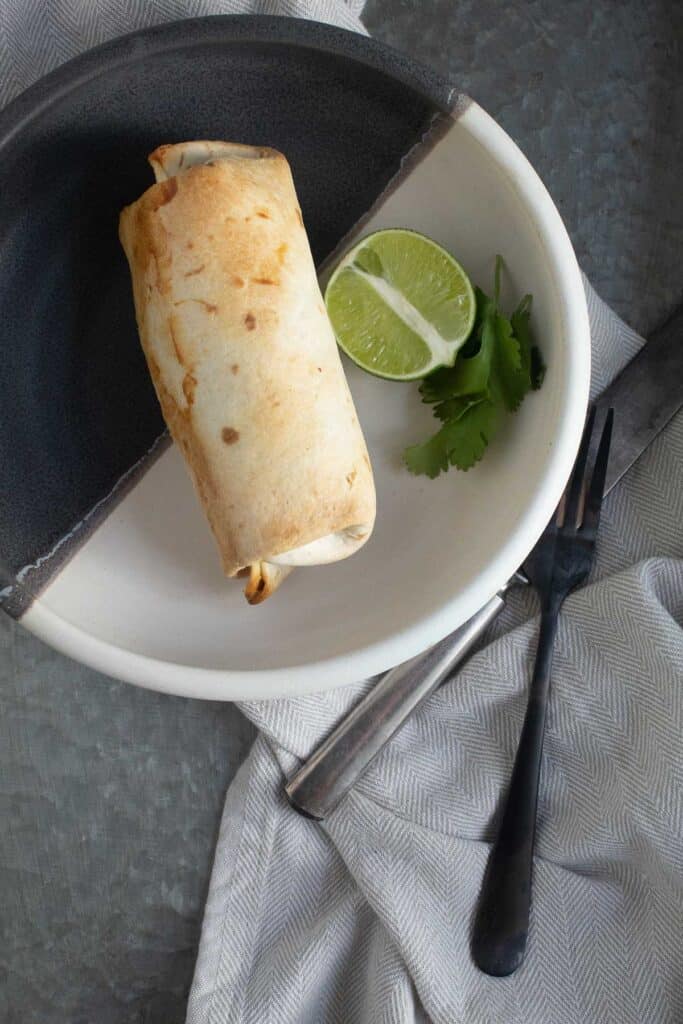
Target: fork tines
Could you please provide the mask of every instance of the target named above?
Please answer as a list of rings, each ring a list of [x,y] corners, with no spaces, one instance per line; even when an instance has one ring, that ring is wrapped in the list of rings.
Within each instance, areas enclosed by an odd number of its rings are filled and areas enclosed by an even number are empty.
[[[593,474],[585,503],[582,525],[582,531],[593,535],[597,533],[604,490],[614,417],[614,411],[611,407],[607,413],[594,465]]]
[[[591,406],[588,415],[574,469],[558,509],[557,525],[567,530],[577,530],[594,537],[598,528],[607,468],[614,415],[612,407],[607,411],[594,460],[589,467],[589,457],[594,439],[596,412],[595,406]]]

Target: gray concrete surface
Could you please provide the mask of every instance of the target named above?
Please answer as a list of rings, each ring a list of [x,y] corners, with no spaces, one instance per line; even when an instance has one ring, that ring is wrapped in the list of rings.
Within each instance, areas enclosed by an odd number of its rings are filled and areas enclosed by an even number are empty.
[[[209,870],[224,791],[252,740],[252,729],[233,707],[168,698],[111,681],[56,654],[7,619],[0,617],[0,1024],[181,1024],[193,967]],[[375,36],[447,72],[505,126],[538,169],[562,211],[583,265],[604,297],[643,331],[653,326],[683,298],[680,261],[683,250],[683,82],[681,71],[683,4],[629,0],[534,0],[522,3],[480,0],[369,0],[364,21]]]
[[[674,0],[526,0],[519,2],[488,0],[368,0],[363,21],[373,35],[446,73],[501,123],[536,167],[563,215],[582,266],[603,298],[642,332],[654,327],[682,298],[683,284],[680,262],[683,251],[683,190],[681,186],[683,143],[683,4]]]

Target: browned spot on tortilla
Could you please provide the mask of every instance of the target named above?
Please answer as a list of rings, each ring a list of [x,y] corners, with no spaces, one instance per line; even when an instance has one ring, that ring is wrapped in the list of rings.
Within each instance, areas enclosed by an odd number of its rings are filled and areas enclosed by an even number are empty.
[[[231,427],[224,427],[222,430],[221,435],[223,442],[227,445],[231,445],[235,443],[239,440],[239,432],[235,429]]]
[[[268,211],[264,209],[260,209],[256,211],[256,215],[260,218],[269,220],[271,219],[270,215]]]
[[[191,250],[194,248],[194,244],[192,241],[188,241],[186,245],[186,248],[190,250]]]
[[[198,494],[211,521],[211,511],[215,506],[218,495],[217,487],[203,446],[200,442],[194,427],[191,407],[184,405],[180,406],[174,395],[169,393],[159,373],[159,368],[153,357],[148,357],[148,361],[165,421],[175,442],[182,446],[187,455],[188,461]],[[212,527],[218,535],[212,522]]]
[[[174,197],[178,190],[178,184],[176,178],[172,178],[160,183],[157,187],[155,194],[152,199],[152,209],[156,210],[170,202]]]
[[[244,578],[250,576],[251,571],[249,566],[246,566],[239,569],[236,573],[236,578]]]
[[[179,306],[189,302],[193,302],[201,304],[205,309],[207,313],[213,313],[217,312],[218,308],[215,304],[210,303],[206,300],[194,298],[189,298],[182,300],[178,300],[174,302],[174,306]]]
[[[165,272],[169,263],[160,259],[154,251],[151,251],[151,259],[154,269],[155,279],[153,283],[161,295],[169,295],[171,290],[169,277]]]
[[[154,382],[157,383],[160,379],[160,369],[154,357],[147,351],[146,354],[150,374]]]
[[[284,263],[285,256],[288,248],[287,243],[282,243],[277,249],[277,257],[280,264]]]
[[[189,277],[194,276],[200,273],[204,268],[206,264],[201,264],[201,265],[185,273],[183,277]]]
[[[149,219],[143,215],[143,210],[139,206],[137,210],[138,222],[138,231],[142,233],[147,249],[146,260],[150,275],[154,277],[153,283],[161,294],[168,294],[170,290],[170,271],[172,263],[170,248],[167,242],[167,234],[158,218],[153,224],[149,224]]]
[[[162,144],[158,146],[150,156],[149,159],[154,162],[161,164],[167,151],[172,148],[173,144],[169,143],[170,144]]]
[[[319,373],[322,373],[322,367],[318,366],[317,369]]]
[[[169,331],[176,356],[178,361],[181,366],[185,365],[181,346],[176,335],[176,330],[175,317],[170,315],[168,322]]]
[[[304,224],[302,214],[300,208],[297,207],[297,216],[300,224],[303,228]]]
[[[195,392],[197,384],[196,378],[190,373],[186,373],[183,379],[182,386],[183,392],[189,406],[193,405]]]
[[[231,373],[232,371],[233,375],[237,375],[239,371],[239,365],[237,364],[232,364],[231,369]]]
[[[252,278],[253,282],[259,284],[263,285],[278,286],[279,282],[267,277],[261,277],[257,278]]]
[[[256,325],[256,320],[252,312],[248,312],[245,317],[244,320],[247,330],[251,331],[255,329]]]
[[[352,487],[358,472],[354,470],[346,475],[346,480],[349,486]]]
[[[215,166],[215,162],[213,161],[207,161],[204,166],[211,167]]]
[[[241,288],[245,286],[245,282],[243,278],[238,275],[233,275],[232,282],[235,287]]]

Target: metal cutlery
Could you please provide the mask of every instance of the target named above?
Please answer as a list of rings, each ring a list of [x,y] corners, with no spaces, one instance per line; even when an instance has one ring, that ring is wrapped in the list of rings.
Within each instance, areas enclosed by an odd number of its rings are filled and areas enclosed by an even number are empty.
[[[450,674],[460,666],[484,631],[505,605],[505,594],[513,584],[529,582],[521,570],[475,615],[432,649],[390,670],[336,727],[284,787],[290,802],[299,812],[318,819],[326,817],[365,771],[372,760],[405,722],[419,704]],[[683,307],[679,307],[670,319],[652,335],[650,340],[621,372],[595,404],[598,411],[614,406],[617,412],[604,491],[606,496],[683,405]]]
[[[541,621],[536,657],[526,713],[498,834],[491,851],[479,899],[472,940],[472,957],[481,971],[494,976],[508,976],[523,963],[527,944],[532,886],[532,871],[539,784],[546,716],[549,699],[552,657],[560,610],[566,597],[587,578],[593,562],[612,432],[613,411],[608,410],[594,463],[590,465],[589,454],[595,423],[595,409],[591,409],[573,473],[555,516],[525,563],[525,570],[540,599]]]
[[[503,608],[505,591],[515,583],[527,583],[526,578],[519,572],[471,618],[455,631],[426,652],[391,669],[354,708],[285,786],[286,795],[294,808],[307,817],[322,820],[333,810],[378,753],[404,723],[414,709],[440,685],[452,669],[455,662],[462,663],[480,636]]]

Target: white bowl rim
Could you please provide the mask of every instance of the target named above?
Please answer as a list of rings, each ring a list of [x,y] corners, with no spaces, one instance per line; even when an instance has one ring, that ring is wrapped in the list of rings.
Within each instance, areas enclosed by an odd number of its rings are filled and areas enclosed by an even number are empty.
[[[588,400],[590,377],[590,329],[582,277],[567,231],[553,202],[533,167],[505,131],[474,101],[457,118],[508,177],[526,208],[532,211],[554,285],[561,326],[571,354],[559,418],[560,424],[541,491],[531,510],[484,571],[462,591],[434,612],[391,636],[343,654],[305,664],[272,669],[239,670],[206,668],[169,662],[126,650],[92,635],[62,618],[38,598],[22,617],[22,624],[57,650],[101,672],[142,687],[175,695],[214,700],[262,700],[320,692],[373,676],[429,648],[471,616],[510,578],[536,542],[557,504],[568,478],[578,446]]]

